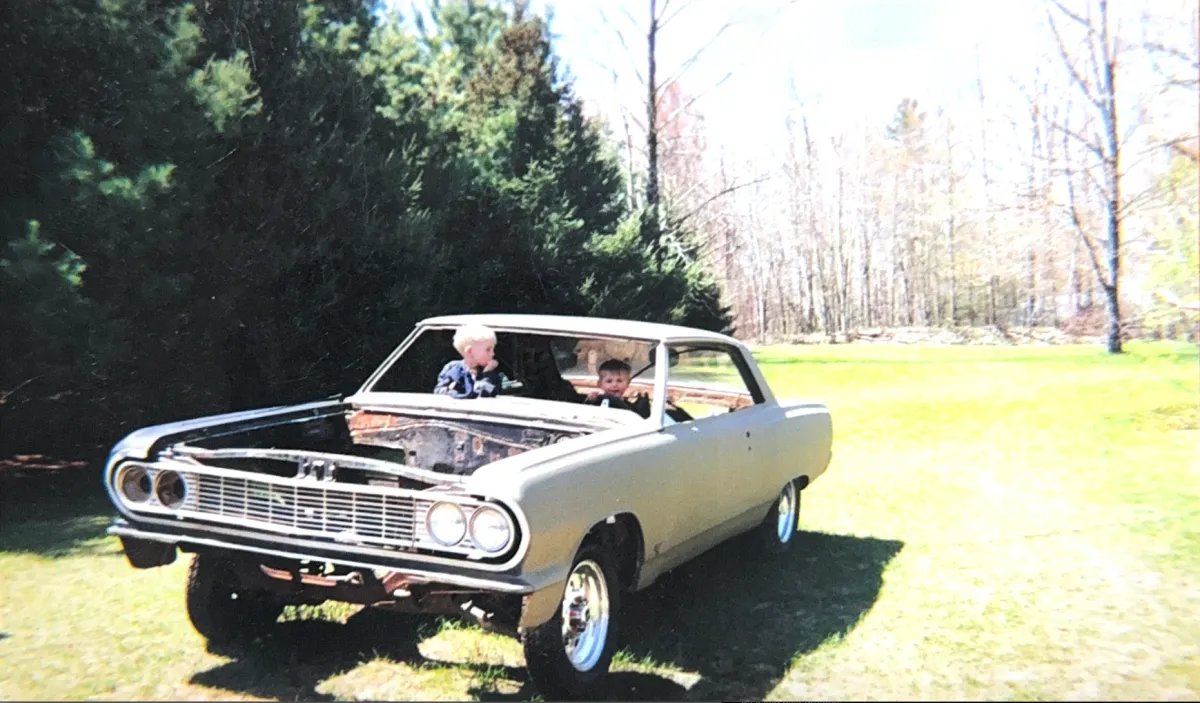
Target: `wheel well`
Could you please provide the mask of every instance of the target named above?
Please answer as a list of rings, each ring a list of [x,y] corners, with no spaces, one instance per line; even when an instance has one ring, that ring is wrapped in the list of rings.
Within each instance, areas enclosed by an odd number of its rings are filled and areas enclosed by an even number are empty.
[[[632,513],[621,513],[610,517],[592,527],[582,542],[586,543],[597,543],[609,550],[616,560],[619,572],[618,577],[622,589],[627,591],[633,588],[637,581],[638,574],[644,558],[644,540],[639,520]]]

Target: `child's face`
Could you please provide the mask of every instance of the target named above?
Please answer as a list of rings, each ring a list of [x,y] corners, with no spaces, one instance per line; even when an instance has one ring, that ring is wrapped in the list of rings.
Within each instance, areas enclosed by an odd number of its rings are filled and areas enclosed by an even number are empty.
[[[486,366],[494,359],[494,343],[489,341],[476,342],[468,346],[465,354],[466,360],[477,366]]]
[[[599,388],[604,393],[623,397],[630,383],[631,379],[629,373],[617,372],[603,372],[599,378]]]

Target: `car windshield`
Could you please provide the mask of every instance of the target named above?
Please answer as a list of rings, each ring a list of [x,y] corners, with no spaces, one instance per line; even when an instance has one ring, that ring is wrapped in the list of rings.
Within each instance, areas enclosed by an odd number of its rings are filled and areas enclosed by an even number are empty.
[[[611,359],[619,359],[629,364],[636,380],[646,384],[653,384],[654,370],[638,373],[651,366],[652,343],[638,340],[575,336],[496,329],[495,357],[503,380],[499,395],[511,395],[565,402],[579,402],[596,383],[600,364]],[[432,393],[439,373],[446,363],[462,358],[453,347],[454,329],[425,328],[369,390],[379,392]]]

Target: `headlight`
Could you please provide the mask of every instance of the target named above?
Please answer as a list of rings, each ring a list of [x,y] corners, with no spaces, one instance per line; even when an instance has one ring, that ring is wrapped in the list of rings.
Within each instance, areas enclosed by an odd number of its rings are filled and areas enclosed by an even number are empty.
[[[134,464],[129,464],[122,467],[118,472],[115,483],[119,495],[126,501],[134,504],[147,502],[151,496],[153,488],[153,482],[151,473],[145,466]]]
[[[470,531],[471,539],[478,548],[486,552],[493,553],[500,552],[510,545],[512,532],[509,520],[500,510],[489,507],[482,507],[475,511],[470,521]]]
[[[452,503],[442,502],[432,506],[426,516],[426,528],[433,540],[444,546],[454,546],[460,543],[466,535],[467,529],[466,519],[460,507]]]
[[[159,473],[155,478],[155,495],[162,506],[174,510],[182,506],[187,496],[187,483],[183,476],[175,471],[168,470]]]

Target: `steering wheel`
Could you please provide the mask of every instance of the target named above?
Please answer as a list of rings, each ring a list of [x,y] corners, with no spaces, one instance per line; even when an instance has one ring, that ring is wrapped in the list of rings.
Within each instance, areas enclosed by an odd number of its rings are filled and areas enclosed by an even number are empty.
[[[606,401],[608,407],[619,409],[633,410],[633,407],[624,399],[618,396],[611,394],[602,394],[592,398],[585,398],[584,404],[595,406],[605,405]]]
[[[507,361],[496,358],[497,364],[496,370],[504,378],[511,382],[521,383],[521,380],[516,377]],[[504,388],[500,389],[502,395],[514,394],[519,392],[520,386],[518,386],[518,390],[507,389],[506,393]]]

